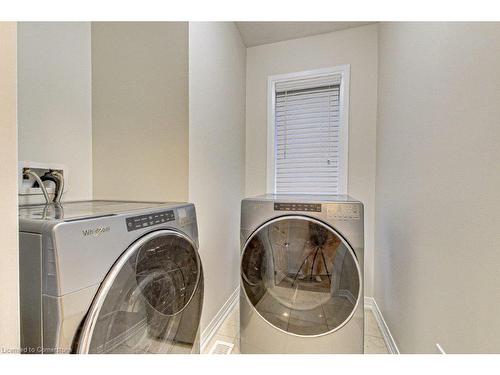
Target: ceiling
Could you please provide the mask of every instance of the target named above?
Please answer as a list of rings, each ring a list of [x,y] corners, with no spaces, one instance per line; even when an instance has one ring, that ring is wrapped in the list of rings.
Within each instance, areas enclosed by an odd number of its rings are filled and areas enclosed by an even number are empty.
[[[331,32],[354,27],[370,24],[372,22],[235,22],[246,46],[249,47],[303,37]]]

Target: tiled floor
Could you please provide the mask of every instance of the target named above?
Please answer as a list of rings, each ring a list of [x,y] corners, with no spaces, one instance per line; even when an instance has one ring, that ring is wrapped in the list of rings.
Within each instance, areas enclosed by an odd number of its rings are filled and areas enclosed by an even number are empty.
[[[206,347],[203,353],[208,354],[217,340],[233,343],[234,347],[231,354],[240,354],[239,345],[239,305],[236,305],[235,307],[228,317],[220,327],[217,332],[212,338]],[[365,354],[387,354],[389,353],[372,311],[365,309]]]

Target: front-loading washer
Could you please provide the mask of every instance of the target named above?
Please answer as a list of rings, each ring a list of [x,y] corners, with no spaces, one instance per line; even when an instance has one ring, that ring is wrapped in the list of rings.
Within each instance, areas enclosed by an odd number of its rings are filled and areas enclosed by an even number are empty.
[[[23,206],[19,207],[20,243],[20,292],[21,350],[25,353],[199,353],[200,323],[203,298],[203,272],[198,250],[198,236],[195,206],[188,203],[165,203],[102,201],[97,200],[45,205]]]
[[[363,231],[363,204],[348,196],[294,195],[277,195],[271,194],[242,200],[241,206],[240,353],[363,353],[364,335],[363,265],[364,236]]]

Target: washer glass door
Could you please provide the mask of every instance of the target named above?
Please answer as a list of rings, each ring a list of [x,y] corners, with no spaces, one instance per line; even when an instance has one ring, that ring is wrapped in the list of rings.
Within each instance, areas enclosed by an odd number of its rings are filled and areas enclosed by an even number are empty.
[[[241,262],[241,274],[243,288],[248,299],[260,316],[273,326],[288,333],[304,336],[313,336],[329,333],[343,326],[353,315],[358,301],[361,297],[361,287],[360,270],[355,254],[348,243],[330,227],[315,219],[298,216],[285,216],[268,222],[253,233],[245,245]]]
[[[195,244],[185,235],[171,230],[160,230],[144,236],[130,247],[115,264],[103,282],[93,302],[82,327],[76,351],[82,353],[190,353],[198,339],[197,335],[202,306],[203,292],[203,281],[201,265]]]

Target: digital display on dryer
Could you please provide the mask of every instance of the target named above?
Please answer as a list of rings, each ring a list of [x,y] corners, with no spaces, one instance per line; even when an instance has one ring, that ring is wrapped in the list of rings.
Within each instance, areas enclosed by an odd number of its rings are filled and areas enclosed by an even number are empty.
[[[274,202],[274,210],[277,211],[293,211],[314,212],[321,212],[321,204],[303,203],[280,203],[276,202],[275,204]]]
[[[129,232],[147,227],[164,223],[175,220],[174,210],[170,210],[143,215],[131,217],[126,219],[126,225]]]

